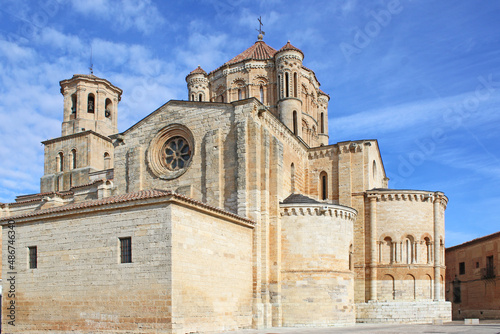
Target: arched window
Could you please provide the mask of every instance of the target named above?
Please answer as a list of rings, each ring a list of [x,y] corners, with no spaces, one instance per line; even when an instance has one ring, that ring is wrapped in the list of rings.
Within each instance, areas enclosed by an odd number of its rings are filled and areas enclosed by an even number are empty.
[[[63,170],[64,162],[64,156],[62,152],[59,152],[56,158],[57,171],[60,172],[64,171]]]
[[[407,263],[408,264],[414,263],[415,256],[414,247],[413,237],[408,235],[403,242],[403,262]]]
[[[289,73],[287,72],[285,72],[285,96],[288,97],[289,97]]]
[[[393,262],[394,262],[393,257],[393,243],[391,238],[389,237],[385,237],[383,241],[381,242],[380,247],[380,258],[379,262],[382,263],[389,264]]]
[[[324,114],[325,113],[321,112],[320,117],[320,130],[323,135],[325,133],[324,122]]]
[[[294,110],[293,113],[293,132],[296,136],[298,134],[298,130],[297,117],[297,111]]]
[[[425,250],[426,257],[426,261],[423,261],[428,264],[432,263],[432,245],[431,241],[429,237],[425,237],[424,240],[426,247],[426,252]]]
[[[200,102],[203,101],[202,94],[199,94],[199,100]]]
[[[239,89],[238,90],[238,100],[241,100],[242,98],[242,92],[241,88]]]
[[[106,118],[110,118],[111,117],[112,107],[112,103],[111,99],[107,98],[105,102],[105,116]]]
[[[110,169],[111,167],[111,160],[110,156],[108,152],[105,152],[104,155],[104,169]]]
[[[320,173],[320,181],[319,179],[320,185],[320,196],[321,200],[326,200],[328,197],[328,180],[327,173],[324,171]]]
[[[377,173],[377,166],[375,161],[374,159],[372,166],[372,173],[373,179],[376,179]]]
[[[76,115],[77,111],[77,96],[76,94],[72,94],[71,99],[72,97],[72,102],[71,113]]]
[[[73,149],[71,152],[71,169],[73,169],[77,168],[77,156],[76,149]]]
[[[291,192],[294,193],[295,191],[295,167],[293,162],[291,165]]]
[[[295,71],[294,76],[294,92],[293,96],[296,97],[297,97],[297,88],[298,90],[297,84],[298,86],[297,78],[297,74]]]
[[[195,101],[195,95],[193,94],[191,94],[191,101]]]
[[[87,112],[90,113],[94,113],[95,111],[95,98],[94,94],[90,93],[88,96],[88,100],[87,107],[88,105]]]
[[[260,91],[260,102],[263,103],[264,103],[264,90],[262,84],[260,87],[259,93]]]
[[[221,93],[220,98],[221,102],[224,103],[224,95],[222,94]]]

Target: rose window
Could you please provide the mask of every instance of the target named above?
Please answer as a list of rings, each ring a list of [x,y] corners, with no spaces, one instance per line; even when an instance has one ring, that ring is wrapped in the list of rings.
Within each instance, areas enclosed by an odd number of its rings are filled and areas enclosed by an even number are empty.
[[[186,127],[180,124],[170,124],[160,130],[151,140],[147,153],[147,160],[148,166],[151,172],[158,177],[165,180],[169,180],[177,178],[184,174],[188,170],[195,155],[195,143],[192,132]]]
[[[191,157],[191,150],[188,142],[184,138],[177,136],[169,139],[165,146],[165,157],[166,167],[171,170],[174,171],[184,168],[188,163]]]

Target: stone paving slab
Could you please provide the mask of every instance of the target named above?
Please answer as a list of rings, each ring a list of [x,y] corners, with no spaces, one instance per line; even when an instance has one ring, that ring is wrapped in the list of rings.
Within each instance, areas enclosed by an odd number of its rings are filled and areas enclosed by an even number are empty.
[[[223,334],[300,334],[318,334],[341,333],[378,333],[382,334],[435,333],[455,333],[500,334],[500,320],[496,321],[480,321],[480,325],[465,325],[463,321],[456,321],[445,323],[442,325],[420,324],[393,324],[389,325],[383,324],[357,324],[353,326],[340,327],[318,328],[273,328],[260,330],[250,329],[227,332]]]

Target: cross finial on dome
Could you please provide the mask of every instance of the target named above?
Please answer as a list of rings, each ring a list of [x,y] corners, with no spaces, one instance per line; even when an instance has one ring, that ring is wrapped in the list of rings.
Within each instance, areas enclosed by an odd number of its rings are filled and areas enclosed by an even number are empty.
[[[264,40],[263,39],[263,35],[264,37],[265,33],[262,29],[263,24],[261,20],[261,15],[258,19],[259,23],[259,29],[255,29],[259,32],[258,39],[260,41]]]

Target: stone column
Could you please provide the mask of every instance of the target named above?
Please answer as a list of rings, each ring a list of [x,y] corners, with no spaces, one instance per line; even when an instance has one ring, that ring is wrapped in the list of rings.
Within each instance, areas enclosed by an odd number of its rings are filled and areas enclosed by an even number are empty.
[[[370,257],[370,296],[369,300],[376,301],[377,299],[377,237],[377,222],[376,217],[377,211],[376,210],[377,196],[373,196],[369,197],[370,203],[370,238],[371,242]]]
[[[433,203],[434,207],[433,206],[434,226],[434,301],[439,301],[441,297],[440,296],[440,249],[439,226],[439,206],[440,198],[435,195]]]

